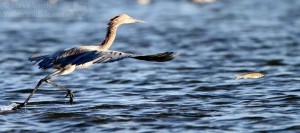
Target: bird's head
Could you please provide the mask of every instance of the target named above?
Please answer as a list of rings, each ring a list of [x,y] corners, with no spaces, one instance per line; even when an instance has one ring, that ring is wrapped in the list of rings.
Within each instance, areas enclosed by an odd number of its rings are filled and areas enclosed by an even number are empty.
[[[113,18],[111,20],[112,23],[119,24],[121,25],[122,24],[139,23],[147,23],[141,20],[135,19],[126,14],[121,14],[117,16],[116,16]]]

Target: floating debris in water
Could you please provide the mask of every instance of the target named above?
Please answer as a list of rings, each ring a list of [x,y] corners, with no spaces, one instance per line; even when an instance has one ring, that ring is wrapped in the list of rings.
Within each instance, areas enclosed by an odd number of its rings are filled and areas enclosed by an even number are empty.
[[[2,107],[1,106],[0,111],[4,111],[13,110],[14,106],[15,107],[19,105],[15,103],[13,103],[7,106]]]
[[[55,4],[58,3],[59,0],[49,0],[47,1],[51,4]]]
[[[247,73],[239,75],[236,76],[236,80],[241,79],[257,78],[260,78],[264,76],[264,74],[259,72],[250,72],[248,73]]]
[[[215,2],[215,0],[192,0],[192,2],[200,4],[203,4]]]
[[[145,5],[150,4],[151,0],[137,0],[137,3],[140,4]]]

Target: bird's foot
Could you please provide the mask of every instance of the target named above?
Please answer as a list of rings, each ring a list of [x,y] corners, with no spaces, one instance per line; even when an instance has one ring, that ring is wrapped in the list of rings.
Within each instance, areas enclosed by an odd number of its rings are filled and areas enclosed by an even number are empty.
[[[70,96],[70,98],[69,102],[72,106],[73,104],[74,95],[72,91],[68,91],[67,96],[66,94],[65,98],[69,96]]]
[[[25,103],[20,103],[22,104],[19,104],[13,108],[12,109],[12,110],[16,110],[20,109],[25,106]]]

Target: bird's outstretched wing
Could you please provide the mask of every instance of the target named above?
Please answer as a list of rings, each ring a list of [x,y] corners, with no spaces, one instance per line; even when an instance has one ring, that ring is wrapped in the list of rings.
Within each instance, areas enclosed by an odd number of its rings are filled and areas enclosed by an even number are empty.
[[[163,62],[172,60],[180,53],[173,52],[169,52],[159,53],[151,55],[138,55],[127,53],[116,51],[104,50],[106,51],[92,50],[85,49],[79,48],[71,48],[73,49],[61,50],[49,55],[35,56],[30,57],[29,60],[38,63],[40,69],[57,68],[64,68],[65,66],[72,65],[76,65],[76,66],[85,64],[86,63],[108,63],[118,61],[127,58],[132,58],[136,59],[141,60],[156,62]]]
[[[136,59],[141,60],[156,62],[164,62],[172,60],[180,53],[174,52],[169,52],[159,53],[151,55],[138,55],[127,53],[116,51],[112,51],[106,50],[108,51],[91,51],[86,53],[75,60],[70,64],[75,65],[80,65],[84,64],[88,62],[99,63],[108,63],[117,61],[122,60],[128,58],[132,58]]]

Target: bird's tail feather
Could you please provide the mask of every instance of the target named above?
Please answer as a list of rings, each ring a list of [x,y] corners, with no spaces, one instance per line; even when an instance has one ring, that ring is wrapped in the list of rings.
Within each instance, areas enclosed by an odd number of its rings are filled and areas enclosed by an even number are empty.
[[[131,57],[139,60],[141,60],[156,62],[164,62],[172,60],[176,58],[176,56],[180,54],[179,52],[166,52],[162,53],[159,53],[151,55],[137,56],[135,56]]]

